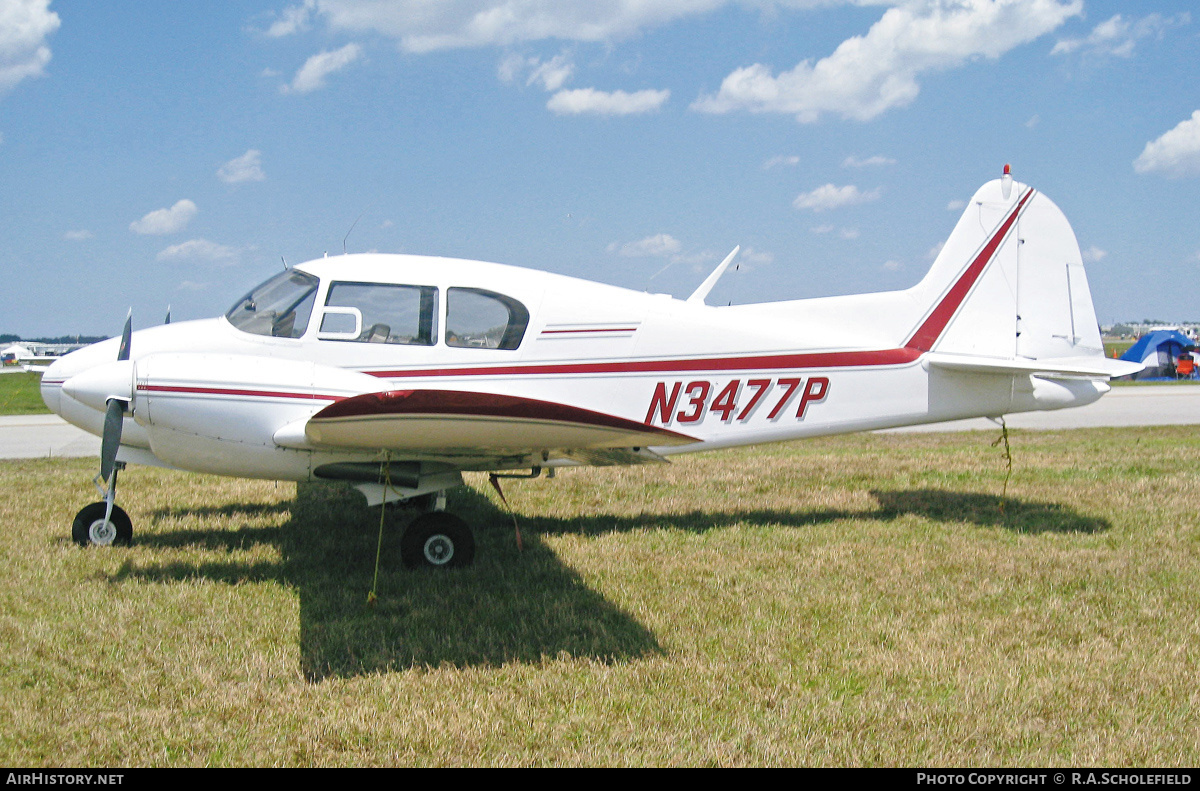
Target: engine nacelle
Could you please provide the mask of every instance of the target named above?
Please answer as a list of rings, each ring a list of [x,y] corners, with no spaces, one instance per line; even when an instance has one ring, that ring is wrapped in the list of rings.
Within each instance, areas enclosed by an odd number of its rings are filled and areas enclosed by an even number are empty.
[[[300,480],[309,477],[312,454],[307,450],[279,447],[273,437],[281,426],[305,419],[327,405],[347,397],[380,389],[380,380],[363,373],[306,362],[242,355],[194,354],[157,354],[138,359],[133,414],[138,424],[145,428],[153,453],[164,462],[184,469],[252,477]]]

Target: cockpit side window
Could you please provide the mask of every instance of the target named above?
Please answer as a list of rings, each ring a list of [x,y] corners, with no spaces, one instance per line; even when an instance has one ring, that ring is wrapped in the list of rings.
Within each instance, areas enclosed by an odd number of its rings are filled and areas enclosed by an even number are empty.
[[[292,269],[280,273],[254,289],[233,306],[226,315],[227,320],[239,330],[258,335],[289,338],[300,338],[307,329],[314,304],[319,280],[314,276]]]
[[[446,343],[452,347],[513,350],[519,347],[529,321],[529,312],[520,302],[510,297],[487,290],[471,288],[449,288],[447,294]]]
[[[322,339],[375,343],[428,346],[435,344],[438,307],[436,287],[367,283],[335,282],[330,286],[317,335]]]

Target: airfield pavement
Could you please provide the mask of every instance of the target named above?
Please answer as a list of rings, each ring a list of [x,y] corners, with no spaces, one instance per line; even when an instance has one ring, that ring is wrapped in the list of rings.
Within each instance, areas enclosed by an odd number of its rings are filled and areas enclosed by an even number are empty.
[[[1037,430],[1108,427],[1200,424],[1200,385],[1148,384],[1117,387],[1097,402],[1082,408],[1016,414],[1006,417],[1008,427]],[[67,423],[55,415],[0,416],[0,459],[63,457],[99,457],[100,439]],[[895,429],[891,431],[943,431],[994,430],[997,424],[982,418]]]

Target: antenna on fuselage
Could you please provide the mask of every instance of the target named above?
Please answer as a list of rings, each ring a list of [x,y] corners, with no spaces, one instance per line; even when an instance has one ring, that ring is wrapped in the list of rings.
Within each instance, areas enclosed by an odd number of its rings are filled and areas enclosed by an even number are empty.
[[[365,213],[365,209],[356,219],[352,224],[346,235],[343,240],[343,254],[346,255],[347,253],[347,241],[349,236],[353,231],[355,227],[359,221]]]
[[[285,271],[289,269],[290,268],[287,263],[285,257],[281,255],[281,260],[283,264]]]
[[[687,299],[686,302],[704,304],[705,298],[740,251],[740,245],[734,248],[732,252],[728,255],[706,279]]]

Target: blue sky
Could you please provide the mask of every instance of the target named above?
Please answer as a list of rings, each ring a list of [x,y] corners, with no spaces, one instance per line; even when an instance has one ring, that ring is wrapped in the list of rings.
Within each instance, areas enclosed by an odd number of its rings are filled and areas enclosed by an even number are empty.
[[[175,320],[217,315],[253,285],[282,267],[346,249],[466,257],[531,267],[685,297],[735,245],[742,245],[741,270],[727,274],[709,300],[745,302],[908,287],[922,276],[970,195],[1005,164],[1064,208],[1081,243],[1100,320],[1199,319],[1200,217],[1200,18],[1186,2],[1117,3],[1094,0],[905,0],[894,2],[776,0],[310,0],[144,3],[0,0],[0,332],[114,334],[131,306],[137,327],[159,322],[169,303]]]

